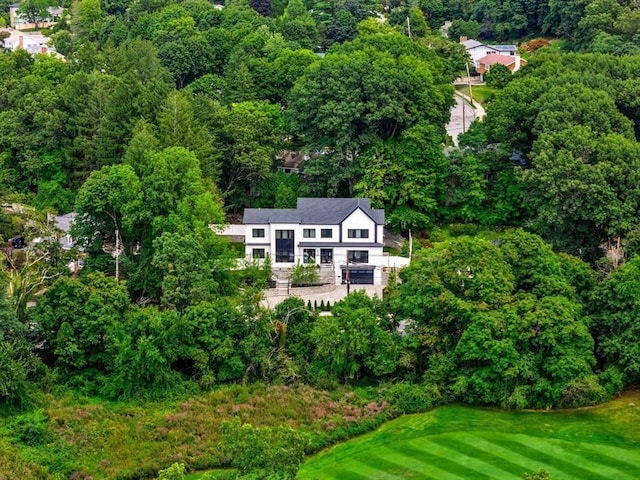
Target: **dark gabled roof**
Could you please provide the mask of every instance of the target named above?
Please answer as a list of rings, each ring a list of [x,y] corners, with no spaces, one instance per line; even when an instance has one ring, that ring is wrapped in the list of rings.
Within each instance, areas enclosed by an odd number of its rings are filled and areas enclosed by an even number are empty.
[[[298,198],[296,209],[244,209],[243,224],[292,223],[326,225],[335,225],[339,224],[352,213],[359,208],[377,224],[381,226],[385,222],[384,210],[371,208],[370,199],[358,198]]]
[[[467,50],[469,50],[482,46],[486,46],[486,45],[478,41],[473,39],[470,39],[465,41],[461,42]]]

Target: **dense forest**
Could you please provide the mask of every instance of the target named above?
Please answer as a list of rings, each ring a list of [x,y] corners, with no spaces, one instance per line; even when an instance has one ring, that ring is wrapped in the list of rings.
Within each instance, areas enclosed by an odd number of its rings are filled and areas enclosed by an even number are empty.
[[[412,2],[233,0],[220,7],[205,0],[166,1],[82,0],[66,5],[65,15],[48,33],[63,58],[6,51],[0,54],[0,233],[5,243],[0,294],[0,405],[7,416],[42,406],[44,396],[70,390],[104,400],[158,400],[205,392],[224,384],[308,385],[328,390],[355,385],[371,387],[400,414],[448,402],[516,408],[573,407],[600,403],[640,380],[640,84],[640,6],[628,0],[419,0]],[[369,197],[376,208],[385,208],[389,230],[417,235],[411,265],[391,279],[382,300],[354,292],[323,315],[294,297],[270,311],[259,306],[271,265],[247,262],[238,270],[235,248],[209,228],[250,207],[291,207],[298,197]],[[561,48],[545,47],[527,55],[528,65],[499,85],[483,121],[474,123],[454,149],[445,129],[454,102],[454,81],[469,60],[458,36],[519,43],[541,36],[559,38]],[[68,266],[79,253],[62,249],[47,213],[77,213],[72,235],[82,249],[84,269],[71,276]],[[208,466],[228,462],[247,441],[238,424],[226,424],[231,441]],[[299,177],[279,172],[282,151],[303,152],[308,158]],[[249,433],[293,445],[303,454],[305,446],[292,430],[257,430]],[[8,437],[25,444],[31,424],[12,423]],[[48,2],[23,0],[20,8],[42,12]],[[74,471],[72,463],[47,468],[66,477]],[[29,243],[26,249],[13,249],[8,241],[20,235]],[[449,19],[449,39],[438,29]]]

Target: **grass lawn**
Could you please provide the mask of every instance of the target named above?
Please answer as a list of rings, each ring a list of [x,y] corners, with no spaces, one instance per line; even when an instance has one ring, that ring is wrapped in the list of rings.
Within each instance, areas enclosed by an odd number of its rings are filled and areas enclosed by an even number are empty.
[[[486,85],[473,85],[471,90],[472,92],[474,102],[479,102],[484,108],[488,105],[498,91],[497,89],[490,87]],[[456,89],[469,97],[469,90],[468,86],[460,86]]]
[[[553,39],[555,40],[551,40],[551,47],[555,52],[559,52],[559,53],[564,51],[566,46],[566,40],[562,39]]]
[[[558,412],[502,412],[494,410],[453,406],[441,407],[429,413],[405,416],[387,423],[375,431],[327,450],[309,459],[303,466],[299,474],[299,479],[339,479],[343,480],[384,479],[421,479],[458,480],[521,479],[523,473],[543,468],[549,471],[554,480],[572,479],[579,480],[634,480],[640,477],[640,390],[635,390],[614,401],[598,407]]]

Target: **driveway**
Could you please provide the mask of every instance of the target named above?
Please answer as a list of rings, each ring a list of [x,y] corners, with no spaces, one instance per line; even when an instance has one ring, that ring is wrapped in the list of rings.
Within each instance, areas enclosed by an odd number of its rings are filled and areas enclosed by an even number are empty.
[[[466,99],[459,94],[455,94],[456,105],[451,110],[451,118],[449,123],[447,126],[447,132],[451,137],[455,146],[458,146],[458,135],[466,131],[469,127],[476,117],[476,111]]]
[[[265,298],[262,302],[262,306],[272,308],[290,296],[295,296],[301,298],[306,304],[309,300],[313,306],[315,301],[319,306],[322,300],[326,304],[328,300],[332,306],[338,301],[346,297],[347,293],[346,285],[328,285],[330,286],[318,287],[290,288],[289,295],[285,292],[279,292],[278,289],[268,289],[265,294]],[[364,290],[371,298],[375,295],[382,298],[383,285],[351,285],[350,292],[360,290]]]

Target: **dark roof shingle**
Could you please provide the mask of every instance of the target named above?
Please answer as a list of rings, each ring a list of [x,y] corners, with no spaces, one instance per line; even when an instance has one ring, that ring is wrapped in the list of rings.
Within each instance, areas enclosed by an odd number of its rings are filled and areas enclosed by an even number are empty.
[[[298,198],[296,209],[244,209],[243,224],[293,223],[327,225],[339,224],[356,209],[360,208],[378,225],[384,224],[384,209],[371,209],[370,200],[365,198]]]

